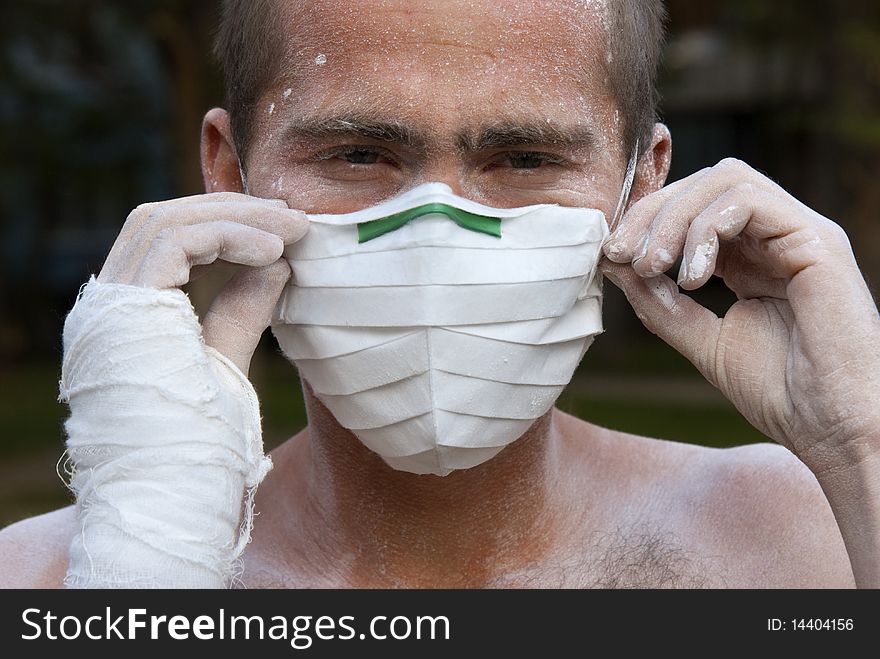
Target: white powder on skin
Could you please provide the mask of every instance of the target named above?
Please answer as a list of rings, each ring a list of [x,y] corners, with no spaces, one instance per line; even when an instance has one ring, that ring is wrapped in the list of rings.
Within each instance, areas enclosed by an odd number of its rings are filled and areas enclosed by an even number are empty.
[[[676,304],[675,298],[676,294],[673,290],[668,279],[664,277],[657,277],[646,280],[646,285],[650,291],[667,310],[671,310]]]
[[[658,249],[655,257],[652,262],[650,270],[652,274],[658,274],[666,270],[671,265],[674,260],[671,254],[664,248]]]
[[[741,221],[741,217],[737,214],[730,218],[722,224],[717,225],[716,233],[726,238],[730,238],[737,226]],[[734,205],[728,207],[719,213],[719,217],[728,217],[740,208]]]
[[[717,245],[717,237],[713,237],[709,242],[700,245],[696,248],[693,256],[688,266],[687,273],[688,279],[695,280],[704,276],[709,265],[711,257],[714,252]]]

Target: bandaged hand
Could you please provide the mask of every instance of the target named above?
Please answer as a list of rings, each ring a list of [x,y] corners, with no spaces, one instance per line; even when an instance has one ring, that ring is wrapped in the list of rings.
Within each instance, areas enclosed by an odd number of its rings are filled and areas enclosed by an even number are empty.
[[[880,320],[877,308],[858,267],[845,232],[838,225],[803,205],[773,182],[738,160],[725,160],[639,200],[627,212],[605,246],[604,274],[622,289],[644,325],[688,358],[758,430],[792,450],[817,476],[837,515],[858,577],[860,563],[864,582],[880,583],[880,556],[876,470],[865,470],[880,458]],[[719,276],[738,298],[721,319],[683,292],[701,287],[713,274]],[[872,513],[862,507],[860,531],[850,522],[866,497],[872,500]],[[677,283],[664,274],[681,255],[683,260]]]
[[[71,413],[67,426],[71,489],[75,492],[81,530],[72,541],[66,585],[77,587],[222,587],[232,585],[238,570],[238,559],[249,537],[252,493],[271,465],[262,451],[258,402],[245,374],[255,347],[289,275],[289,267],[280,258],[284,245],[301,237],[307,228],[303,214],[288,210],[284,202],[264,201],[229,192],[142,206],[135,210],[125,225],[99,277],[85,286],[65,324],[61,398],[69,402]],[[192,266],[212,264],[217,258],[247,266],[236,274],[214,302],[201,328],[186,295],[177,288],[188,281]]]

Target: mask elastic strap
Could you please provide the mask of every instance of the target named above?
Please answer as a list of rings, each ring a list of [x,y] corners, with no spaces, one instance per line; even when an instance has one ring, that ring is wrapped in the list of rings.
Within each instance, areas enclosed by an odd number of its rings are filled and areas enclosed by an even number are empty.
[[[639,150],[639,139],[637,138],[630,158],[627,167],[623,185],[619,199],[612,219],[611,228],[616,227],[618,222],[624,211],[628,202],[635,173]]]
[[[243,168],[239,157],[238,160],[238,166],[244,194],[249,195],[249,191],[247,182]]]

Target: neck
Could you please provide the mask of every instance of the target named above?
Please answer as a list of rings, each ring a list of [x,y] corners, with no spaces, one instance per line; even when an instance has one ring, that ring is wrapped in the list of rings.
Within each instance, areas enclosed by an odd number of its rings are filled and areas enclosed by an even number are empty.
[[[487,463],[442,477],[394,471],[339,424],[305,386],[309,425],[307,436],[295,446],[289,461],[281,454],[276,459],[276,471],[298,471],[304,487],[296,488],[294,512],[296,533],[310,538],[309,556],[321,555],[338,578],[356,586],[414,586],[464,587],[489,583],[497,574],[516,572],[546,553],[558,531],[551,511],[558,510],[559,443],[551,412],[537,421],[523,436]]]

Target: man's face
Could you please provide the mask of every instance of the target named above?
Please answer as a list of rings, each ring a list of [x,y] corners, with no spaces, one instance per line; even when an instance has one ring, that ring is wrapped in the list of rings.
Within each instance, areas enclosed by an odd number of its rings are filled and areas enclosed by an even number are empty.
[[[605,73],[604,1],[464,0],[317,0],[286,4],[280,26],[287,51],[278,65],[277,81],[261,95],[248,162],[243,163],[252,195],[287,199],[292,206],[309,212],[344,213],[368,206],[429,180],[447,183],[458,194],[495,207],[511,207],[537,203],[598,207],[609,216],[617,201],[627,154],[622,153],[620,118]]]

